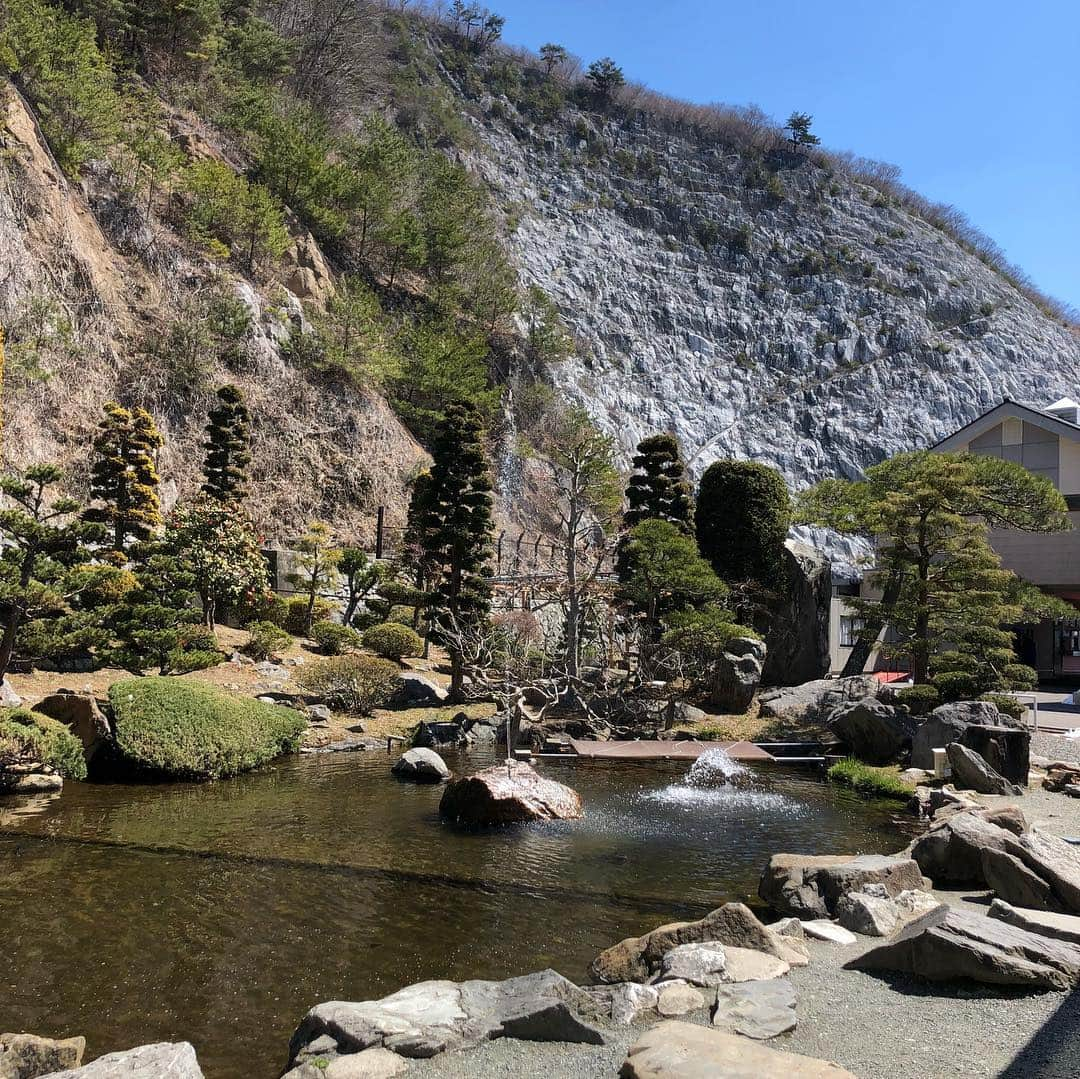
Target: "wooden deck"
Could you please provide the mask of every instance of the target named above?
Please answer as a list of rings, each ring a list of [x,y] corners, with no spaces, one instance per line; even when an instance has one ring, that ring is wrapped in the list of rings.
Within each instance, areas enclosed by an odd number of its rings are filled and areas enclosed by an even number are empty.
[[[695,760],[710,749],[723,748],[734,760],[747,761],[771,761],[775,759],[771,754],[749,741],[726,742],[687,740],[592,741],[571,739],[569,743],[575,755],[586,758],[617,760]]]

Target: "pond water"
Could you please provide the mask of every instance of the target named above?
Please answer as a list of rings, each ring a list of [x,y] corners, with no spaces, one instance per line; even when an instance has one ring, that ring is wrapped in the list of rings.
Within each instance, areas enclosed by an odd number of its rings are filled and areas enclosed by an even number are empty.
[[[551,966],[579,981],[595,953],[622,938],[678,917],[696,917],[727,900],[753,900],[759,871],[771,852],[890,852],[905,842],[896,809],[864,801],[799,771],[772,769],[765,792],[688,784],[686,764],[549,763],[538,768],[578,789],[586,805],[585,819],[492,832],[462,832],[438,820],[439,788],[403,784],[391,778],[385,753],[294,757],[254,774],[219,783],[145,786],[69,784],[58,799],[0,801],[0,1029],[88,1037],[88,1057],[155,1040],[191,1040],[209,1079],[277,1076],[286,1062],[288,1039],[306,1009],[326,999],[370,999],[425,978],[505,977]],[[492,761],[477,753],[446,757],[454,771],[474,770]]]

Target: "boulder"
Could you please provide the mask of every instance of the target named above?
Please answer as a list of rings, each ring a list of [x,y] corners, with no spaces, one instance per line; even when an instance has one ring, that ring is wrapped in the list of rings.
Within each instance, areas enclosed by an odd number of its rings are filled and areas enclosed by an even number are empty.
[[[774,613],[765,636],[767,651],[762,677],[763,683],[770,686],[795,685],[824,678],[828,673],[830,661],[829,638],[829,615],[832,592],[831,563],[818,549],[790,539],[785,543],[784,564],[786,587],[780,591],[783,598]]]
[[[911,854],[923,874],[940,886],[951,884],[985,886],[982,855],[983,848],[1004,850],[1009,832],[977,812],[959,812],[934,822],[926,833],[911,845]]]
[[[722,713],[743,713],[749,708],[761,680],[767,650],[763,641],[749,637],[737,637],[729,641],[717,662],[715,678],[710,694],[709,704]]]
[[[87,764],[92,765],[96,756],[111,745],[112,737],[110,724],[97,699],[90,693],[82,693],[61,689],[34,705],[33,710],[65,724],[82,743]]]
[[[847,946],[857,943],[855,935],[849,930],[827,919],[814,919],[803,922],[804,929],[808,937],[830,943]]]
[[[860,889],[865,884],[881,883],[891,897],[907,889],[922,889],[923,877],[918,865],[910,858],[879,855],[835,855],[825,856],[777,854],[771,857],[761,877],[758,892],[761,899],[779,913],[805,919],[827,918],[833,914],[837,901],[846,892]]]
[[[614,987],[610,1013],[613,1021],[622,1024],[632,1023],[644,1011],[655,1010],[660,994],[656,987],[630,983],[623,983]]]
[[[740,1035],[676,1020],[667,1020],[646,1031],[630,1048],[619,1073],[620,1079],[757,1079],[856,1079],[851,1073],[831,1063],[796,1054],[770,1049]]]
[[[836,917],[840,925],[855,933],[867,936],[889,936],[904,926],[940,906],[940,902],[927,892],[916,890],[905,891],[894,897],[890,897],[881,885],[866,885],[861,891],[845,893],[836,905]]]
[[[423,748],[412,748],[403,753],[393,765],[391,771],[398,778],[420,783],[440,783],[450,779],[452,773],[441,757],[431,749]]]
[[[728,903],[697,921],[670,923],[659,927],[639,937],[627,938],[601,953],[590,965],[590,975],[601,983],[644,982],[659,969],[664,956],[677,945],[708,942],[716,942],[723,945],[749,948],[779,956],[779,947],[773,934],[762,924],[748,907],[741,903]]]
[[[846,678],[832,679],[819,679],[796,686],[768,691],[759,696],[761,718],[777,720],[788,726],[824,726],[832,713],[840,707],[866,698],[880,695],[882,685],[870,675],[861,675]]]
[[[1042,910],[1057,911],[1062,909],[1049,884],[1018,857],[1004,849],[986,847],[981,852],[982,870],[985,883],[998,897],[1009,903]]]
[[[447,697],[447,691],[432,679],[422,674],[411,671],[403,671],[400,676],[400,682],[391,698],[390,703],[401,705],[410,705],[439,704],[444,703]]]
[[[996,897],[992,902],[988,912],[988,916],[1037,934],[1080,946],[1080,916],[1050,912],[1044,910],[1025,908],[1012,905]]]
[[[596,1017],[599,1011],[591,996],[551,969],[499,982],[476,980],[459,983],[439,980],[418,983],[378,1000],[352,1003],[336,1001],[321,1004],[309,1011],[290,1041],[290,1064],[303,1062],[307,1048],[324,1035],[332,1038],[339,1054],[354,1054],[378,1045],[410,1059],[433,1056],[445,1051],[467,1048],[502,1036],[537,1041],[560,1041],[603,1045],[605,1037],[585,1020]]]
[[[960,741],[968,749],[979,754],[993,770],[1010,782],[1018,785],[1021,789],[1027,786],[1030,768],[1030,752],[1031,732],[1025,729],[1000,725],[995,726],[972,724],[965,729]]]
[[[69,1070],[60,1071],[50,1075],[48,1079],[204,1079],[193,1046],[186,1042],[173,1043],[154,1043],[119,1052],[111,1053],[98,1058],[89,1064]]]
[[[829,718],[828,725],[834,735],[848,746],[855,757],[871,765],[883,765],[895,762],[910,746],[917,724],[916,720],[901,706],[889,704],[876,697],[869,697],[837,708]]]
[[[470,826],[492,826],[524,823],[540,820],[570,820],[582,817],[583,808],[580,796],[569,787],[540,775],[526,762],[513,761],[491,767],[473,775],[451,781],[444,791],[439,808],[440,815],[459,824]]]
[[[1018,860],[1048,885],[1053,902],[1044,909],[1057,909],[1066,913],[1080,913],[1080,849],[1055,835],[1034,829],[1021,835],[1006,834],[1004,851]],[[1020,903],[1003,894],[1001,898],[1019,905],[1038,907],[1037,903]]]
[[[946,747],[953,742],[961,740],[968,727],[972,725],[992,727],[1012,727],[1023,728],[1020,724],[999,713],[995,705],[985,701],[963,701],[949,703],[936,707],[919,726],[912,738],[911,766],[929,770],[934,768],[933,749]]]
[[[790,966],[786,961],[777,957],[757,950],[729,946],[725,948],[726,962],[724,970],[724,981],[734,983],[765,980],[781,977],[789,972]]]
[[[656,1009],[659,1014],[666,1018],[684,1015],[690,1012],[706,1007],[706,997],[697,989],[683,981],[674,981],[660,986]]]
[[[654,983],[677,979],[693,985],[705,987],[715,986],[726,980],[725,971],[727,956],[723,945],[717,942],[704,942],[677,945],[662,957],[660,970],[654,978]]]
[[[373,1047],[354,1054],[328,1058],[317,1053],[312,1060],[301,1064],[287,1072],[281,1079],[390,1079],[405,1072],[409,1066],[408,1062],[399,1055],[381,1047]]]
[[[4,1033],[0,1035],[0,1079],[33,1079],[53,1073],[77,1068],[81,1065],[86,1043],[83,1037],[56,1040],[28,1034]]]
[[[21,696],[15,691],[5,676],[0,681],[0,706],[7,708],[19,708],[23,703]]]
[[[787,979],[778,978],[717,986],[711,1017],[713,1026],[759,1040],[765,1040],[793,1030],[797,1025],[795,989]]]
[[[954,908],[943,907],[912,923],[893,940],[870,950],[846,964],[849,969],[898,971],[936,981],[972,980],[989,984],[1018,986],[1033,989],[1069,989],[1080,983],[1080,947],[1038,935],[1004,922]]]
[[[955,780],[960,788],[973,790],[978,793],[996,795],[1014,795],[1022,793],[1022,788],[1009,782],[991,767],[980,754],[968,748],[961,742],[957,741],[949,744],[947,748],[948,759]]]

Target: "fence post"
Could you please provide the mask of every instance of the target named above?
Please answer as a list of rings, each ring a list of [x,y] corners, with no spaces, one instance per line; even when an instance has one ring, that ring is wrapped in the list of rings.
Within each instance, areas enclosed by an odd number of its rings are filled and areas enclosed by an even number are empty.
[[[375,556],[377,560],[383,558],[384,540],[384,522],[385,506],[377,506],[376,537]]]

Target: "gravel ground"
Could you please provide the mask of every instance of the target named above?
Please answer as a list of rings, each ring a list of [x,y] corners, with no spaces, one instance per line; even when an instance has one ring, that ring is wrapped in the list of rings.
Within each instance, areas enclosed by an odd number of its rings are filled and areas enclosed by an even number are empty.
[[[770,1041],[770,1046],[838,1062],[862,1079],[1073,1079],[1080,1074],[1080,993],[1026,994],[974,985],[944,989],[904,977],[882,977],[843,969],[844,963],[878,943],[864,937],[850,948],[810,941],[812,961],[808,967],[792,970],[790,977],[798,992],[799,1027],[791,1034]],[[406,1075],[424,1079],[532,1079],[613,1079],[640,1027],[608,1030],[609,1044],[599,1047],[498,1040],[466,1053],[411,1063]],[[1061,836],[1080,836],[1080,800],[1036,789],[1019,798],[984,798],[988,804],[1019,804],[1031,821]],[[987,904],[985,893],[937,892],[942,900],[984,912]],[[1080,745],[1054,736],[1040,736],[1039,754],[1063,758],[1063,742],[1075,753]],[[705,1011],[684,1018],[701,1023],[709,1021]]]
[[[1080,762],[1080,738],[1068,738],[1057,735],[1043,733],[1033,734],[1031,741],[1031,753],[1055,760],[1070,762]]]

